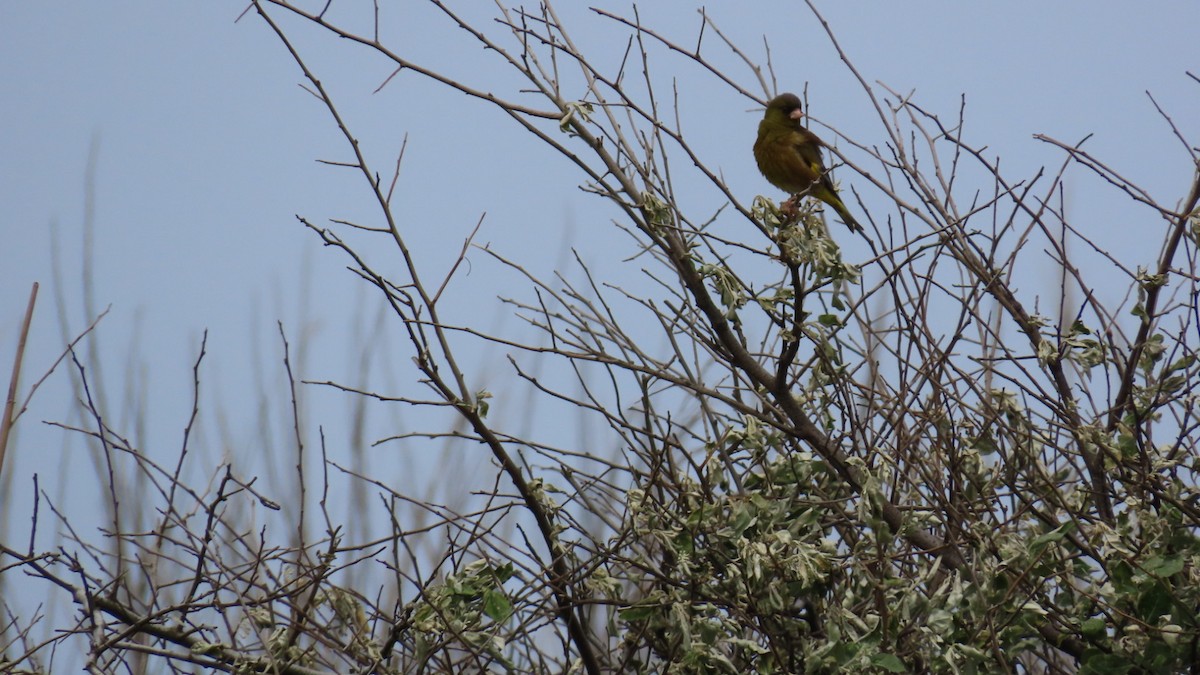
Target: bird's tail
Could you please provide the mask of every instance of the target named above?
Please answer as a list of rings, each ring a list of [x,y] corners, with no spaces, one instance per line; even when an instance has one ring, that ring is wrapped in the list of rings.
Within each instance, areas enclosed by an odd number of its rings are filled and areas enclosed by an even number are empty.
[[[824,185],[817,183],[810,189],[810,194],[816,197],[830,206],[835,210],[847,226],[854,232],[862,232],[863,228],[851,214],[836,192]]]
[[[855,232],[863,233],[863,228],[849,212],[840,199],[835,197],[836,202],[831,202],[830,204],[850,229]]]

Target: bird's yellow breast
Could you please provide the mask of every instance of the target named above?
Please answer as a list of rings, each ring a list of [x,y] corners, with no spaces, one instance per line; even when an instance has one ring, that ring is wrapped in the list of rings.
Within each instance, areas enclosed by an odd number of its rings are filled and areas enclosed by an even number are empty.
[[[783,133],[776,133],[760,125],[759,135],[754,145],[754,155],[760,171],[771,184],[791,194],[805,192],[820,175],[820,170],[815,170],[795,149],[794,133],[789,130]]]

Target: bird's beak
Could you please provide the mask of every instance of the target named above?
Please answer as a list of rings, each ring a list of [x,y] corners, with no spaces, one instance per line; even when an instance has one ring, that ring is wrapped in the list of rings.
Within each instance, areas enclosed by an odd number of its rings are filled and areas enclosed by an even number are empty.
[[[789,114],[789,118],[793,120],[798,121],[802,118],[803,114],[801,109],[797,108]]]

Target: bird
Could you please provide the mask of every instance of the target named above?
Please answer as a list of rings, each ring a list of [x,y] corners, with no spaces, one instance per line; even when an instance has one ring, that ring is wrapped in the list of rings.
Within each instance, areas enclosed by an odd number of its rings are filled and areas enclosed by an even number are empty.
[[[793,93],[783,93],[770,100],[758,128],[758,135],[753,148],[759,170],[772,185],[793,195],[811,195],[833,208],[852,231],[861,232],[862,228],[849,212],[836,190],[822,159],[821,147],[825,144],[816,135],[800,124],[802,109],[800,99]]]

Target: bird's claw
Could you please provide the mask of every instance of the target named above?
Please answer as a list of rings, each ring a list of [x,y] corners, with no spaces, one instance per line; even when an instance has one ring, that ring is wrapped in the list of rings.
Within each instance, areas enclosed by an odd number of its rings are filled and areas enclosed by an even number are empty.
[[[799,200],[795,194],[780,204],[780,212],[784,217],[786,221],[792,221],[796,219],[799,213]]]

